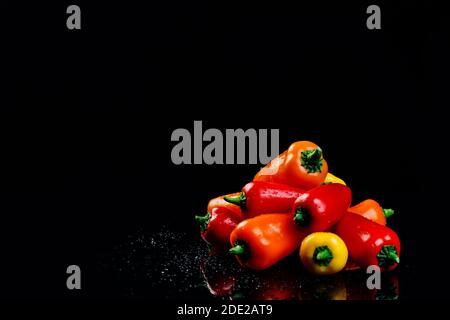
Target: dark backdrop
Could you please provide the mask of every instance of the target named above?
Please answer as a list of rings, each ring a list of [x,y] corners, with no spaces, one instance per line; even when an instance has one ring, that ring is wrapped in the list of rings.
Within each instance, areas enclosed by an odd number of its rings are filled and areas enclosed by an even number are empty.
[[[97,272],[95,266],[101,256],[137,232],[157,232],[162,226],[198,236],[191,216],[202,211],[210,197],[240,189],[258,170],[258,165],[173,165],[170,160],[172,130],[182,127],[193,131],[193,120],[203,120],[203,128],[280,128],[280,151],[296,140],[312,140],[323,148],[332,172],[346,180],[353,190],[355,201],[371,197],[399,212],[392,223],[402,239],[402,257],[406,274],[401,295],[406,299],[446,298],[446,276],[442,273],[446,248],[446,121],[444,116],[448,49],[443,17],[433,3],[403,1],[392,4],[379,3],[382,8],[382,30],[368,31],[365,26],[367,4],[326,3],[301,5],[197,1],[166,1],[144,5],[137,2],[77,1],[82,10],[82,31],[68,31],[65,26],[67,2],[45,3],[3,1],[1,5],[2,63],[3,90],[1,105],[0,233],[2,294],[5,298],[81,298],[120,297],[120,280]],[[70,293],[65,286],[65,268],[70,264],[79,264],[83,270],[85,290]]]

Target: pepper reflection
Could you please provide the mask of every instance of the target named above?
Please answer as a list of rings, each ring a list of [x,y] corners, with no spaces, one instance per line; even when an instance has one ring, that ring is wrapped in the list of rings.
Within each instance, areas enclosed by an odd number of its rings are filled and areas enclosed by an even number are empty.
[[[298,299],[300,300],[347,300],[347,289],[344,277],[338,274],[326,277],[310,277],[305,279],[304,284],[300,287]]]
[[[297,299],[300,280],[296,268],[297,266],[288,259],[268,269],[258,272],[248,270],[244,270],[240,275],[236,284],[233,299],[264,300],[293,300]]]
[[[400,294],[399,279],[396,273],[389,274],[383,273],[381,277],[381,289],[369,290],[366,285],[367,275],[363,270],[348,271],[333,275],[320,277],[309,275],[301,266],[296,257],[291,257],[277,264],[269,269],[258,272],[242,269],[233,258],[225,254],[210,256],[201,263],[200,268],[207,288],[212,296],[235,300],[365,300],[398,300]]]
[[[381,285],[381,289],[377,291],[376,296],[376,300],[398,300],[400,295],[400,284],[398,276],[395,274],[390,275],[385,277],[382,277]]]
[[[200,270],[206,287],[213,296],[218,297],[231,297],[240,271],[240,267],[236,263],[234,259],[225,253],[221,252],[214,252],[200,263]]]

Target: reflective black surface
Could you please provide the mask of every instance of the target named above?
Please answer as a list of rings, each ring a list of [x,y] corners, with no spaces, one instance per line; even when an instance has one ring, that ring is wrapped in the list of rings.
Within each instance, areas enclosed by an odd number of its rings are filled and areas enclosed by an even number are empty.
[[[211,252],[203,241],[191,234],[176,232],[164,228],[161,231],[153,234],[140,233],[129,237],[127,241],[103,255],[97,266],[97,271],[107,285],[105,291],[99,286],[99,295],[109,294],[126,298],[141,298],[189,300],[221,300],[226,301],[239,300],[401,300],[401,271],[383,274],[380,290],[368,290],[366,283],[368,276],[364,270],[344,271],[335,275],[321,277],[308,274],[302,267],[296,252],[271,268],[258,272],[242,268],[234,257],[224,252]]]
[[[364,288],[364,273],[353,272],[318,280],[303,273],[295,257],[261,274],[242,270],[229,258],[209,257],[192,217],[203,213],[209,198],[237,191],[257,173],[261,165],[174,165],[171,160],[171,134],[177,127],[192,130],[193,120],[202,120],[205,129],[280,128],[280,151],[296,140],[312,140],[322,147],[331,172],[344,179],[352,189],[354,203],[371,197],[397,213],[388,224],[401,236],[403,262],[394,276],[399,300],[448,299],[447,253],[448,249],[448,104],[449,44],[447,11],[436,7],[432,1],[398,1],[383,4],[383,29],[371,32],[365,26],[367,2],[355,4],[343,1],[271,3],[192,1],[82,1],[82,32],[69,32],[65,25],[67,1],[1,1],[0,6],[0,27],[3,58],[1,62],[2,89],[0,97],[0,241],[1,298],[83,300],[109,298],[194,299],[214,300],[272,298],[308,299],[338,297],[369,299],[393,296],[387,293],[367,292]],[[66,286],[66,268],[73,263],[82,269],[82,290],[70,292]]]

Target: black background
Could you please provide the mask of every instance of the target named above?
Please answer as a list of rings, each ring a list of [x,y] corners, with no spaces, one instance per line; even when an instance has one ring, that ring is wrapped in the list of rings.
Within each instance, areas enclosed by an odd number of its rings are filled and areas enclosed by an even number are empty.
[[[203,120],[203,128],[280,128],[280,151],[296,140],[312,140],[322,147],[332,172],[344,179],[352,189],[355,202],[371,197],[399,212],[391,224],[402,239],[402,260],[406,269],[402,284],[402,300],[448,298],[444,259],[447,245],[446,168],[446,107],[448,39],[442,10],[431,2],[403,1],[392,4],[377,2],[382,8],[382,30],[368,30],[365,25],[367,3],[351,4],[342,3],[292,4],[192,1],[137,2],[77,1],[82,10],[82,31],[70,31],[65,28],[67,1],[32,3],[1,1],[2,66],[1,135],[0,205],[2,297],[20,299],[65,299],[120,298],[120,285],[95,271],[97,258],[137,232],[157,232],[162,225],[197,236],[192,216],[205,208],[208,198],[239,190],[258,170],[258,165],[173,165],[170,160],[172,130],[182,127],[193,131],[193,120]],[[82,267],[84,289],[78,292],[67,291],[65,268],[72,263]]]

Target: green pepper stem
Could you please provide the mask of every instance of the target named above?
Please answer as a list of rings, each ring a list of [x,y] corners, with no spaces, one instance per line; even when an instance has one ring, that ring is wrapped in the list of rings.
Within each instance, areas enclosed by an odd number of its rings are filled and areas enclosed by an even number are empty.
[[[294,222],[300,226],[305,227],[308,225],[309,225],[311,218],[310,214],[307,209],[306,209],[302,207],[298,207],[295,212],[294,217]]]
[[[388,218],[392,216],[394,214],[394,210],[392,209],[383,208],[383,212],[385,217]]]
[[[195,220],[198,224],[200,226],[201,232],[205,232],[207,229],[210,219],[210,214],[208,213],[204,216],[200,216],[196,215],[195,218]]]
[[[313,261],[317,264],[321,266],[328,266],[332,260],[333,259],[333,255],[331,251],[328,247],[329,246],[321,246],[316,248],[313,254]]]
[[[395,253],[390,253],[389,255],[389,259],[390,259],[396,263],[398,263],[396,264],[400,263],[400,260],[397,254]]]
[[[312,162],[318,162],[322,157],[322,151],[319,147],[313,150],[312,151],[312,152],[307,155],[307,158]]]
[[[245,249],[243,245],[235,245],[235,246],[229,249],[229,253],[234,254],[240,256],[244,255],[245,251]]]
[[[239,195],[234,197],[230,196],[224,196],[224,200],[230,203],[237,205],[242,208],[244,208],[246,203],[246,197],[244,192],[241,192]]]
[[[322,172],[323,158],[323,153],[320,147],[310,150],[306,150],[301,153],[301,165],[310,173]]]
[[[234,243],[232,248],[229,249],[229,253],[239,256],[239,258],[243,260],[247,260],[251,255],[251,251],[247,242],[243,240],[239,239],[237,239]]]
[[[384,245],[377,256],[380,268],[381,267],[388,267],[396,263],[400,263],[400,259],[399,258],[398,253],[394,245]]]

